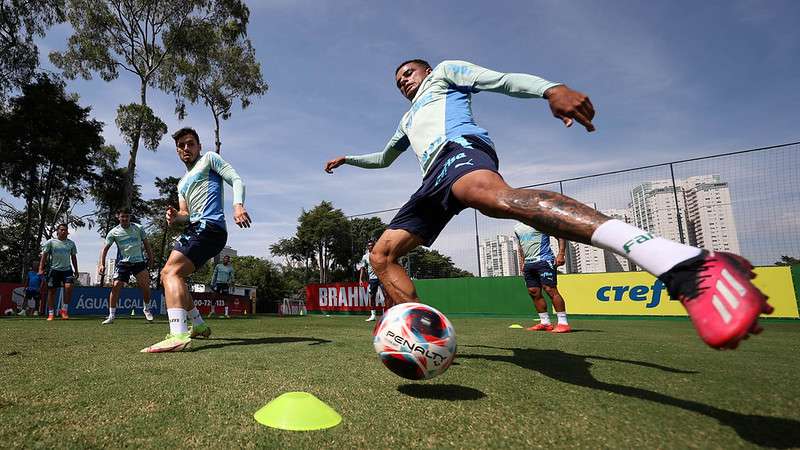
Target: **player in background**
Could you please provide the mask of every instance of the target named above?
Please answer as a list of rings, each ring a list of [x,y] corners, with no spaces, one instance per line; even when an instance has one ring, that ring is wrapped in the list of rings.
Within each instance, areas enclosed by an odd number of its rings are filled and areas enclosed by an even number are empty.
[[[231,286],[235,283],[235,270],[231,264],[229,255],[225,255],[222,260],[222,262],[215,265],[212,276],[211,285],[213,291],[219,294],[228,294]],[[215,312],[215,305],[212,300],[211,308],[209,316],[213,316]],[[224,317],[228,318],[228,308],[226,304],[225,309]]]
[[[370,305],[372,306],[369,317],[366,321],[376,321],[376,310],[377,306],[376,302],[378,289],[382,286],[370,262],[370,254],[374,246],[374,241],[370,240],[367,244],[367,251],[363,256],[357,266],[359,273],[359,283],[360,285],[364,284],[364,278],[368,278],[368,289]]]
[[[48,321],[54,320],[55,310],[55,301],[56,289],[63,286],[64,290],[60,315],[63,321],[69,319],[68,308],[71,299],[74,283],[74,276],[78,273],[77,250],[75,243],[67,237],[69,233],[67,224],[62,223],[57,226],[56,238],[52,238],[44,243],[39,264],[39,274],[44,275],[48,258],[50,263],[50,268],[47,276],[48,296],[47,294]]]
[[[44,278],[38,271],[39,261],[33,261],[31,265],[31,270],[28,271],[26,278],[26,283],[24,293],[24,300],[18,315],[24,316],[28,314],[38,316],[37,304],[40,300],[43,287]]]
[[[527,331],[550,331],[556,333],[567,333],[572,331],[568,323],[564,300],[558,290],[557,285],[557,268],[565,263],[565,256],[566,240],[558,238],[558,254],[555,255],[550,245],[550,236],[522,223],[518,223],[513,229],[518,243],[518,254],[520,269],[525,281],[527,289],[539,317],[540,323],[528,328]],[[543,289],[550,296],[557,318],[557,324],[554,328],[551,324],[546,302],[542,293]]]
[[[151,353],[181,351],[189,346],[193,337],[208,337],[212,332],[194,305],[186,283],[186,278],[197,270],[211,258],[221,252],[227,242],[227,235],[224,212],[224,190],[223,181],[233,187],[234,222],[241,228],[250,228],[251,220],[244,206],[245,185],[233,167],[212,151],[200,156],[201,146],[197,132],[190,128],[183,128],[173,134],[179,159],[185,164],[187,171],[178,184],[179,210],[170,206],[165,213],[168,225],[179,224],[185,225],[184,233],[179,237],[161,273],[169,320],[170,334],[163,340],[141,351]],[[193,321],[191,332],[188,326],[188,320]]]
[[[376,244],[370,259],[390,298],[398,302],[419,301],[414,284],[396,260],[419,245],[430,246],[451,218],[467,207],[472,207],[491,217],[517,220],[553,236],[606,249],[629,259],[663,281],[672,297],[681,300],[701,338],[713,348],[735,348],[742,339],[761,330],[757,322],[760,313],[772,313],[764,295],[749,281],[753,276],[750,263],[738,255],[707,251],[668,240],[616,219],[612,219],[582,203],[558,193],[533,189],[516,189],[509,186],[498,173],[498,159],[487,131],[476,124],[472,116],[472,95],[482,91],[502,93],[513,97],[546,99],[554,116],[570,127],[576,121],[593,132],[594,107],[587,96],[564,85],[526,74],[496,72],[465,61],[445,61],[433,68],[424,60],[416,59],[402,62],[394,72],[396,87],[412,104],[382,151],[361,155],[336,157],[325,164],[328,173],[344,164],[367,168],[386,168],[411,145],[418,158],[423,176],[422,186],[400,210]]]
[[[150,276],[149,269],[152,265],[153,259],[152,250],[146,238],[144,228],[139,224],[130,222],[130,209],[121,207],[115,214],[119,224],[109,231],[105,240],[105,245],[101,251],[98,272],[102,278],[105,272],[105,263],[107,254],[112,245],[117,244],[117,254],[111,292],[109,298],[109,315],[101,324],[112,324],[116,316],[116,310],[121,290],[130,280],[131,276],[135,277],[138,286],[142,291],[144,303],[143,312],[147,322],[153,321],[153,315],[150,309]]]

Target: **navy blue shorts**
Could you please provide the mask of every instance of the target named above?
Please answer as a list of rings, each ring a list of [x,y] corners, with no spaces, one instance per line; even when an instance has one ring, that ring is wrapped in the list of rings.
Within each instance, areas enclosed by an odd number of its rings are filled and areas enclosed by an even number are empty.
[[[369,293],[369,297],[374,297],[377,293],[378,288],[381,286],[379,279],[370,279],[368,283]]]
[[[134,263],[126,262],[119,262],[115,265],[115,269],[113,279],[118,280],[125,282],[129,281],[131,276],[136,276],[141,272],[147,270],[147,266],[146,262],[138,262]]]
[[[60,270],[51,269],[48,274],[47,279],[47,284],[49,288],[53,288],[62,287],[66,284],[74,284],[74,274],[72,269],[62,271]]]
[[[208,260],[219,254],[224,247],[227,241],[227,232],[224,228],[210,223],[207,222],[203,223],[190,223],[182,234],[175,243],[174,250],[183,254],[192,261],[196,270],[200,269]]]
[[[551,262],[542,260],[544,261],[531,262],[527,262],[524,264],[523,273],[527,288],[540,287],[543,285],[553,287],[557,286],[557,271]]]
[[[38,300],[40,299],[40,293],[38,289],[36,289],[26,288],[25,291],[24,295],[24,299],[27,300],[31,299]]]
[[[422,238],[424,246],[430,246],[451,219],[467,207],[452,195],[451,190],[453,184],[464,175],[476,170],[489,170],[497,173],[499,164],[497,156],[493,148],[477,136],[464,136],[461,143],[447,142],[424,178],[421,186],[400,210],[388,226],[389,229],[402,229]]]

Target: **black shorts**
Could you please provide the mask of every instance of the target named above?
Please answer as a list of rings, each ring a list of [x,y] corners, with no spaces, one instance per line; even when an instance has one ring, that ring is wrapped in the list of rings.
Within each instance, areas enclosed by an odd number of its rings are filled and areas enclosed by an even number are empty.
[[[40,293],[38,289],[36,289],[26,288],[24,294],[24,299],[27,300],[33,299],[35,300],[39,300],[40,298]]]
[[[369,295],[371,298],[375,296],[379,287],[382,287],[381,282],[377,279],[370,279],[368,283]]]
[[[183,254],[192,261],[196,270],[200,269],[208,260],[219,254],[226,244],[227,238],[227,232],[224,228],[210,223],[207,222],[203,223],[190,223],[187,227],[184,232],[177,240],[174,247],[175,250]]]
[[[147,266],[146,262],[128,263],[130,262],[120,262],[115,265],[115,269],[113,279],[122,281],[127,283],[130,279],[131,276],[136,276],[141,272],[147,270]]]
[[[478,136],[464,136],[461,143],[447,142],[423,179],[421,187],[416,191],[388,225],[388,229],[402,229],[422,238],[424,246],[430,246],[451,219],[467,207],[451,195],[452,185],[464,175],[476,170],[498,171],[498,159],[494,149]]]
[[[228,294],[229,292],[229,284],[227,283],[218,283],[213,287],[213,291],[220,294]]]
[[[47,284],[49,288],[55,288],[64,286],[66,284],[74,284],[74,275],[72,269],[62,271],[60,270],[51,269],[48,274],[47,279]]]
[[[531,262],[527,262],[524,264],[523,273],[527,288],[540,287],[543,285],[553,287],[557,286],[557,271],[552,262],[541,260],[543,261]]]

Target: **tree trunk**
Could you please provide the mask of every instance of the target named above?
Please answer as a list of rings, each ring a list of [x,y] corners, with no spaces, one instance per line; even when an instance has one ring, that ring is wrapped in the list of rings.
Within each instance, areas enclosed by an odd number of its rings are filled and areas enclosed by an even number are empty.
[[[216,154],[220,154],[221,149],[220,134],[220,130],[219,117],[217,113],[215,111],[214,115],[215,125],[215,138]]]
[[[28,179],[28,188],[25,195],[26,205],[26,219],[22,237],[23,241],[23,252],[20,264],[20,274],[23,281],[28,267],[30,267],[30,252],[31,254],[33,240],[31,234],[32,230],[34,198],[36,191],[34,182],[36,170],[35,166],[30,168]]]
[[[126,174],[126,180],[124,188],[124,203],[127,208],[131,208],[133,188],[135,181],[135,175],[136,161],[141,135],[142,122],[140,120],[137,125],[137,129],[133,137]],[[147,106],[146,98],[147,80],[141,78],[140,93],[141,106]]]
[[[37,236],[38,236],[40,243],[43,237],[47,237],[44,233],[44,228],[49,207],[49,203],[52,191],[52,178],[51,173],[53,169],[52,163],[50,165],[47,176],[46,175],[47,180],[45,192],[41,202],[40,209],[40,217]]]

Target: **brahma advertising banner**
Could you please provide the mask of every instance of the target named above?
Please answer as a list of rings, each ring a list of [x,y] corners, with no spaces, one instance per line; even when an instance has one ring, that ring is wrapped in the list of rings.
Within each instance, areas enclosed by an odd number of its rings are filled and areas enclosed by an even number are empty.
[[[375,300],[376,305],[372,305],[370,302],[367,283],[360,284],[356,282],[345,282],[341,283],[321,284],[312,284],[306,286],[306,309],[309,311],[332,312],[368,312],[376,307],[383,307],[385,302],[382,288],[378,289]]]

